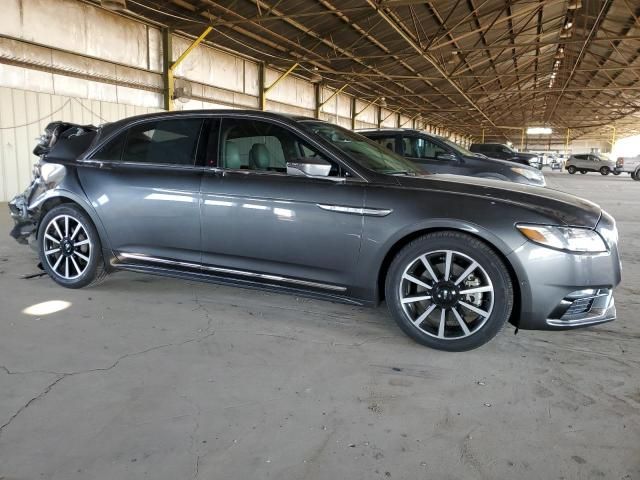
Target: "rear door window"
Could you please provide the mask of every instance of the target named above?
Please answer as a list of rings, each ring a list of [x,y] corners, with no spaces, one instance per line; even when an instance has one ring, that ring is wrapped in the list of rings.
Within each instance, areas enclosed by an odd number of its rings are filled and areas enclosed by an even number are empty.
[[[404,156],[411,158],[431,159],[435,159],[439,153],[447,153],[447,150],[446,150],[435,143],[421,137],[413,137],[405,136],[403,139]]]
[[[194,165],[197,145],[203,120],[199,119],[175,119],[146,122],[132,127],[128,130],[126,142],[122,155],[122,161],[127,162],[178,165]]]
[[[397,151],[396,150],[395,146],[396,138],[395,136],[387,137],[381,137],[375,136],[377,137],[370,138],[373,140],[384,147],[393,152]]]

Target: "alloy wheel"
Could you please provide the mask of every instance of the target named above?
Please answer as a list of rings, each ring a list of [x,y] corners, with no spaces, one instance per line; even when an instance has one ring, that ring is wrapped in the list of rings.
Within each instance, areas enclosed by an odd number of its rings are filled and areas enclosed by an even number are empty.
[[[423,254],[411,261],[404,270],[399,287],[399,296],[402,308],[414,327],[426,334],[441,340],[453,340],[467,337],[479,331],[491,316],[495,298],[494,287],[488,274],[478,262],[466,254],[452,250],[438,250]]]
[[[53,218],[47,225],[44,232],[43,247],[44,256],[51,270],[57,275],[66,280],[70,280],[78,278],[86,271],[90,264],[92,244],[87,228],[78,219],[68,215],[60,215]]]

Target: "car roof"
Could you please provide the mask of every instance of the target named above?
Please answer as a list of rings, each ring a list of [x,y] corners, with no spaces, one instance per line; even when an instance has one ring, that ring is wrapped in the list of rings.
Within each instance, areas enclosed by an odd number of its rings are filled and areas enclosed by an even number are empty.
[[[230,115],[235,116],[248,114],[264,118],[283,119],[293,121],[307,121],[311,120],[315,121],[324,122],[323,120],[313,118],[299,115],[287,114],[247,109],[199,109],[195,110],[163,111],[144,114],[127,117],[113,122],[106,123],[102,126],[104,134],[121,128],[131,123],[146,120],[169,118],[175,118],[208,115]]]
[[[417,129],[405,128],[365,128],[361,129],[356,129],[355,132],[360,133],[414,133],[427,134],[422,131]]]

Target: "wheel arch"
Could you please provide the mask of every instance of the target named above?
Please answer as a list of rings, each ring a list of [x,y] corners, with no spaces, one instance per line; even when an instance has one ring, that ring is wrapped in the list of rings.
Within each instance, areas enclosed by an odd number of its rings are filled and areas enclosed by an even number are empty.
[[[513,306],[509,321],[517,326],[517,319],[521,311],[522,299],[522,293],[520,287],[520,280],[518,276],[516,266],[514,266],[508,257],[512,250],[505,245],[499,238],[494,236],[489,232],[464,225],[447,224],[441,224],[417,229],[403,236],[395,241],[387,251],[382,261],[378,270],[376,289],[376,297],[380,303],[385,297],[385,282],[387,273],[392,262],[396,255],[408,244],[412,241],[427,234],[438,232],[448,231],[466,234],[475,238],[482,242],[486,245],[501,259],[507,270],[511,279],[514,293]]]
[[[75,193],[65,190],[51,190],[38,199],[35,204],[30,205],[30,210],[37,209],[38,213],[38,219],[35,230],[36,238],[39,230],[41,221],[49,211],[57,206],[65,204],[75,205],[79,208],[90,218],[98,233],[105,261],[112,256],[109,239],[107,233],[94,208],[84,199]]]

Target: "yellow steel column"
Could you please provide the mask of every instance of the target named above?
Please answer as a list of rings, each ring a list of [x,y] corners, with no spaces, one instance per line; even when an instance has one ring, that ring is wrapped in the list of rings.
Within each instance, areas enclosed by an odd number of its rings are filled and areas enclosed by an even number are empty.
[[[522,151],[524,148],[524,142],[525,130],[523,127],[521,130],[521,139],[520,150]]]
[[[169,66],[166,73],[166,93],[168,110],[174,110],[174,102],[175,80],[174,76],[175,70],[179,65],[191,52],[194,49],[205,39],[208,34],[212,31],[213,27],[207,27],[203,33],[195,40],[190,45],[178,58],[178,59]],[[171,59],[171,52],[165,52],[166,58]]]
[[[299,65],[299,63],[295,63],[295,64],[291,66],[288,70],[281,75],[268,87],[261,86],[263,89],[263,93],[261,97],[261,110],[266,110],[266,104],[267,94],[284,79],[292,73]]]
[[[482,132],[481,143],[485,144],[485,130],[483,127]]]
[[[569,127],[568,129],[567,127],[566,143],[565,144],[565,154],[568,155],[569,151],[570,132],[570,131]]]
[[[616,127],[614,124],[612,134],[611,147],[612,152],[613,150],[616,138]]]

